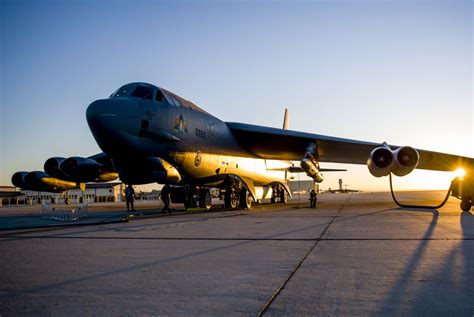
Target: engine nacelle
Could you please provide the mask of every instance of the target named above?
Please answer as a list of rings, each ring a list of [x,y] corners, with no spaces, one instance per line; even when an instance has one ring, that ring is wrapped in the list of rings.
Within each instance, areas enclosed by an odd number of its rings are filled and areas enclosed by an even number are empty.
[[[393,152],[394,156],[394,162],[391,171],[394,175],[399,176],[404,176],[408,174],[414,170],[417,166],[419,162],[419,153],[413,148],[408,146],[404,146],[399,148]]]
[[[93,179],[97,178],[100,172],[102,165],[94,160],[86,158],[80,157],[70,157],[61,162],[59,166],[60,168],[65,174],[74,178],[82,178]]]
[[[154,182],[162,184],[175,184],[181,182],[181,176],[175,167],[163,159],[155,157],[150,157],[143,161],[133,163],[123,164],[124,168],[120,170],[119,176],[122,181],[127,184],[143,184],[154,183]]]
[[[394,161],[394,154],[389,148],[385,147],[378,147],[373,150],[370,154],[367,164],[369,170],[372,175],[376,177],[381,177],[389,175]]]
[[[105,170],[103,165],[92,159],[80,157],[71,157],[66,159],[65,159],[59,163],[59,170],[65,175],[61,175],[57,171],[57,177],[78,182],[106,182],[116,180],[118,177],[118,173]],[[55,169],[54,164],[58,163],[60,158],[51,158],[45,164],[45,171],[46,169],[46,164],[49,163],[47,172],[51,169],[53,173]]]
[[[307,176],[311,177],[317,183],[321,183],[324,179],[322,174],[320,173],[318,164],[313,161],[313,160],[309,158],[305,158],[301,160],[300,165],[302,169],[306,172]]]
[[[404,176],[410,173],[417,167],[419,160],[419,154],[413,147],[403,146],[392,152],[389,147],[379,147],[374,149],[371,153],[367,163],[368,168],[371,174],[376,177],[381,177],[386,176],[392,173],[397,176]]]
[[[12,177],[12,183],[17,187],[27,190],[41,191],[52,192],[60,192],[71,189],[76,187],[76,183],[62,180],[55,178],[50,176],[44,172],[40,171],[36,171],[32,172],[19,172],[15,173]]]
[[[24,178],[29,172],[24,171],[20,171],[13,174],[11,181],[14,186],[23,189],[28,190],[30,189],[26,183]]]
[[[66,159],[62,157],[52,157],[47,160],[44,164],[44,169],[47,174],[53,177],[63,178],[66,176],[65,175],[60,168],[60,164]]]

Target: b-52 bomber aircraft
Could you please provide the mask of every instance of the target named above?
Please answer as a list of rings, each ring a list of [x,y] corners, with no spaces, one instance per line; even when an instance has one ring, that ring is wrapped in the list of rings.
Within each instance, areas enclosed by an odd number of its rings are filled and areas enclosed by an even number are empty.
[[[223,122],[191,102],[165,89],[146,83],[130,83],[121,87],[108,98],[95,101],[88,106],[86,114],[88,124],[94,137],[103,153],[88,157],[52,157],[44,163],[44,172],[17,172],[12,177],[12,183],[19,188],[41,191],[61,192],[88,182],[106,182],[120,178],[125,184],[138,184],[157,183],[170,185],[172,203],[184,203],[186,208],[198,205],[208,209],[212,206],[210,188],[219,188],[226,208],[250,208],[252,203],[270,197],[272,202],[286,203],[290,193],[288,185],[289,173],[304,172],[318,183],[323,181],[321,162],[366,164],[371,174],[377,178],[391,174],[398,176],[407,175],[416,168],[439,171],[452,171],[463,167],[468,173],[454,195],[461,199],[461,209],[471,210],[474,194],[474,159],[460,156],[417,149],[407,146],[398,146],[353,140],[288,130],[287,115],[282,129],[232,122]],[[293,161],[300,161],[299,166],[294,166]]]

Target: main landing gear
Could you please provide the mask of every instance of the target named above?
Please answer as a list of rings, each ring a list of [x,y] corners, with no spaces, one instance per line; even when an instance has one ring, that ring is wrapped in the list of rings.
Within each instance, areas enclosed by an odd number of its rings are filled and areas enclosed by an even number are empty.
[[[198,206],[207,210],[211,209],[212,205],[212,198],[210,190],[207,188],[192,186],[186,185],[188,186],[181,186],[171,187],[171,201],[174,203],[183,203],[185,208],[185,209],[194,208]]]
[[[271,203],[274,203],[279,202],[285,204],[288,202],[288,194],[284,187],[283,186],[279,184],[276,184],[272,186],[272,192]]]
[[[199,207],[201,208],[205,208],[206,210],[210,210],[212,206],[212,198],[210,190],[207,188],[201,188],[199,192]]]
[[[232,179],[229,179],[224,190],[223,188],[224,204],[225,208],[235,209],[239,206],[245,209],[250,209],[252,205],[252,201],[253,199],[249,191],[239,182]]]

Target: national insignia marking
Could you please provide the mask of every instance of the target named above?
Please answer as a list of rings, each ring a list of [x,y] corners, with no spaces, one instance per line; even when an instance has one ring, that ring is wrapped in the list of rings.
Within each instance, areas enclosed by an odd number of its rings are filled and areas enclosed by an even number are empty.
[[[196,154],[194,163],[197,168],[201,163],[202,158],[201,157],[201,153],[199,150]]]
[[[180,117],[176,117],[175,120],[174,130],[179,133],[182,134],[184,134],[188,132],[188,128],[187,130],[188,125],[183,116],[181,115],[178,116]]]

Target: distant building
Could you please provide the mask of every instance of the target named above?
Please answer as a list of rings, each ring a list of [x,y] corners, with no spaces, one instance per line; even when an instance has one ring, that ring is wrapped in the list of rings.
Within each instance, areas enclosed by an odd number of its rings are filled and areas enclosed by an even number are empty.
[[[2,206],[4,204],[8,204],[9,201],[14,201],[16,197],[20,195],[20,193],[21,192],[17,191],[16,187],[12,186],[0,186],[0,206]]]
[[[308,193],[313,189],[318,192],[319,192],[319,185],[317,184],[312,180],[301,180],[299,181],[290,181],[289,184],[290,190],[293,194],[297,194],[299,193],[304,194]]]
[[[122,202],[123,192],[125,188],[124,184],[120,182],[113,182],[111,183],[91,183],[86,185],[86,189],[83,193],[80,188],[75,188],[63,193],[57,193],[41,192],[26,190],[22,190],[19,199],[21,204],[55,203],[60,204],[66,203],[67,199],[69,203],[94,202]]]

